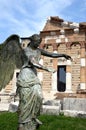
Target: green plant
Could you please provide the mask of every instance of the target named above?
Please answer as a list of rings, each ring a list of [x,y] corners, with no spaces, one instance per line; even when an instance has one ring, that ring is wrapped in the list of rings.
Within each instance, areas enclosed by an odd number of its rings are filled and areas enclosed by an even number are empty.
[[[1,112],[0,115],[0,130],[17,130],[18,121],[17,114],[17,113]]]
[[[58,116],[54,115],[40,115],[39,118],[43,123],[44,124],[40,126],[38,130],[86,130],[86,119],[80,118],[74,118],[62,116],[64,115],[62,114]],[[18,124],[18,120],[17,113],[3,112],[1,112],[0,115],[0,130],[17,130]]]

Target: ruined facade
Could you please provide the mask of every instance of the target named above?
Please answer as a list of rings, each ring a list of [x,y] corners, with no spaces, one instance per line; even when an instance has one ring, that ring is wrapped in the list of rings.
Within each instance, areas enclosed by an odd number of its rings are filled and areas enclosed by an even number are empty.
[[[56,53],[62,53],[70,55],[72,57],[73,61],[67,60],[65,58],[61,58],[55,59],[43,57],[43,63],[48,66],[51,67],[58,71],[55,72],[57,73],[51,74],[47,72],[43,72],[43,80],[42,82],[43,86],[43,90],[56,93],[80,93],[78,92],[83,93],[86,91],[86,23],[77,23],[65,21],[64,20],[59,18],[60,17],[50,17],[46,22],[43,31],[40,32],[42,39],[43,39],[40,47],[48,51]]]
[[[53,74],[45,71],[39,70],[38,71],[38,76],[42,84],[42,86],[44,97],[53,98],[59,98],[60,95],[64,97],[70,96],[79,97],[86,97],[86,24],[85,22],[81,23],[78,23],[66,21],[58,17],[51,17],[48,19],[47,20],[43,29],[40,33],[42,40],[40,47],[50,52],[57,53],[62,53],[67,54],[71,56],[73,60],[71,61],[64,58],[55,58],[55,59],[47,57],[42,56],[40,62],[42,64],[48,67],[54,68],[57,71]],[[16,84],[15,83],[17,75],[17,74],[19,71],[20,70],[15,70],[14,75],[14,77],[8,86],[6,86],[5,91],[9,93],[15,89],[17,88],[12,86],[16,86]],[[21,38],[22,46],[24,48],[26,47],[29,42],[28,38],[26,37],[27,38],[23,37],[25,38]]]

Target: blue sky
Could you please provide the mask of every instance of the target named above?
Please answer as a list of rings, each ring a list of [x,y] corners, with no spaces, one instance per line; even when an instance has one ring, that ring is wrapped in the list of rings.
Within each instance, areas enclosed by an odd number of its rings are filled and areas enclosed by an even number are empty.
[[[17,34],[21,37],[26,37],[31,35],[35,33],[39,33],[43,28],[45,24],[48,17],[51,16],[58,16],[66,21],[79,22],[85,22],[86,20],[86,0],[0,0],[0,43],[2,43],[6,38],[12,34]]]

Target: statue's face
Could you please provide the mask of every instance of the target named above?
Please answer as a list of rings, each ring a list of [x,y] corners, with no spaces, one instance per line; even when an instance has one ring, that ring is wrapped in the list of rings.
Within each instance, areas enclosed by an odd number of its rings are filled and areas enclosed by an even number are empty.
[[[33,35],[32,38],[32,43],[31,43],[34,48],[36,48],[40,45],[41,41],[41,39],[39,35]]]
[[[33,45],[36,49],[40,44],[41,43],[40,40],[37,40],[33,42]]]

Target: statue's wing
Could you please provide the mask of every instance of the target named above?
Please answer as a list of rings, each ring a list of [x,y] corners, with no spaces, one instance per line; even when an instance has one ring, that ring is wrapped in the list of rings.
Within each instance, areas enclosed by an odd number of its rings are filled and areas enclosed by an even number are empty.
[[[20,68],[22,66],[23,62],[24,53],[22,47],[21,49],[20,38],[18,35],[12,35],[6,39],[4,43],[0,44],[0,90],[6,86],[12,78],[13,76],[14,71],[16,68]]]

